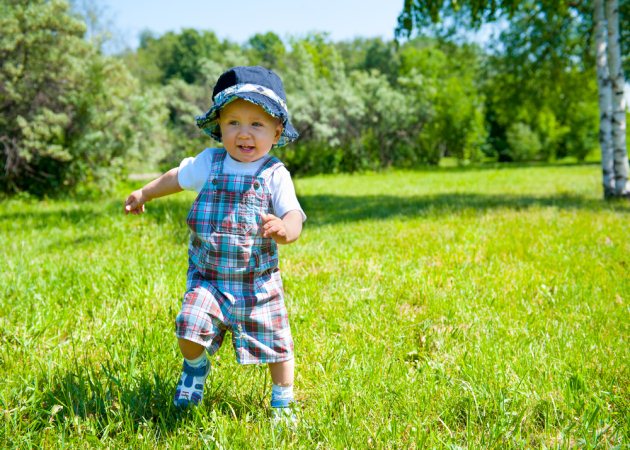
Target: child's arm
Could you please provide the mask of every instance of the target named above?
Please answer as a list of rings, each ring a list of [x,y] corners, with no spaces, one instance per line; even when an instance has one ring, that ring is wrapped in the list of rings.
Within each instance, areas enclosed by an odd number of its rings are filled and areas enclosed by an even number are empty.
[[[262,216],[263,222],[263,237],[271,237],[279,244],[288,244],[297,240],[301,234],[302,228],[302,215],[300,211],[296,210],[290,211],[281,219],[274,215],[270,214]]]
[[[144,212],[144,204],[156,198],[179,192],[183,190],[180,186],[178,180],[178,166],[163,174],[158,178],[150,182],[142,188],[131,193],[127,199],[124,208],[125,214],[139,214]]]

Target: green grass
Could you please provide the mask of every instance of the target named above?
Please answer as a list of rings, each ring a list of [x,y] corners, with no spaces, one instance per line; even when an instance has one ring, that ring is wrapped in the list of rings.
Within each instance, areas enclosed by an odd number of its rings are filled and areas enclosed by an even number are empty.
[[[216,358],[202,407],[181,413],[170,405],[181,362],[174,336],[174,321],[185,285],[187,234],[184,219],[193,197],[189,192],[150,203],[143,217],[125,217],[121,204],[131,186],[121,185],[118,195],[98,201],[57,201],[5,200],[0,206],[0,447],[37,448],[422,448],[628,448],[630,432],[629,395],[630,203],[605,203],[602,199],[598,165],[495,167],[312,177],[296,180],[297,191],[309,218],[300,241],[281,249],[281,262],[297,357],[296,391],[300,421],[295,433],[276,433],[268,423],[270,380],[265,367],[237,366],[230,344],[223,347]]]

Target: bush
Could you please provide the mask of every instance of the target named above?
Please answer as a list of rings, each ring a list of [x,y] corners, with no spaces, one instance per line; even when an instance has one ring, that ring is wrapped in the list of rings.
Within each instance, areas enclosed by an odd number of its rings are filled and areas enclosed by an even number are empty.
[[[542,147],[538,134],[530,128],[530,126],[521,122],[516,122],[507,129],[507,138],[508,148],[505,155],[512,161],[528,161],[536,159],[538,157]]]
[[[165,134],[162,130],[166,116],[161,97],[141,92],[138,83],[120,61],[102,56],[83,39],[85,25],[70,14],[68,3],[58,0],[13,1],[5,6],[0,25],[3,30],[0,40],[0,58],[3,62],[0,83],[3,88],[3,113],[0,117],[0,163],[4,169],[0,175],[0,189],[8,192],[27,191],[39,196],[72,190],[81,182],[106,190],[115,174],[121,173],[130,161],[157,157],[167,148],[155,149],[165,143]]]

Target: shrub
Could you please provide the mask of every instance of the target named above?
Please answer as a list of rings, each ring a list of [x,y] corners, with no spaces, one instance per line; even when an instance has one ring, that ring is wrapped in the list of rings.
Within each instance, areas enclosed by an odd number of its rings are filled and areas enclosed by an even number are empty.
[[[141,92],[138,83],[120,61],[100,55],[83,37],[85,25],[69,13],[68,3],[60,0],[11,1],[4,9],[0,22],[0,59],[3,65],[0,74],[3,113],[0,117],[0,162],[3,168],[0,178],[0,189],[10,192],[28,191],[37,195],[50,195],[75,188],[81,182],[107,190],[114,174],[122,172],[126,163],[149,155],[151,159],[166,148],[155,151],[166,139],[162,130],[165,117],[161,96]]]
[[[508,148],[506,151],[506,156],[513,161],[527,161],[536,159],[538,157],[542,147],[538,134],[530,128],[530,126],[521,122],[516,122],[509,127],[507,131],[507,138]]]

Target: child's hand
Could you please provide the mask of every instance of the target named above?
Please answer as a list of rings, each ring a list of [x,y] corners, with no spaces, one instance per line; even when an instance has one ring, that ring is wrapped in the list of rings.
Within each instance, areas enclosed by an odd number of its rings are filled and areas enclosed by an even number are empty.
[[[272,214],[262,214],[263,224],[263,237],[267,238],[271,237],[276,243],[281,244],[285,244],[287,241],[287,232],[285,224],[282,219]]]
[[[141,188],[131,193],[127,199],[125,203],[124,210],[125,214],[129,214],[129,213],[137,215],[143,213],[145,209],[144,206],[147,200],[144,196]]]

